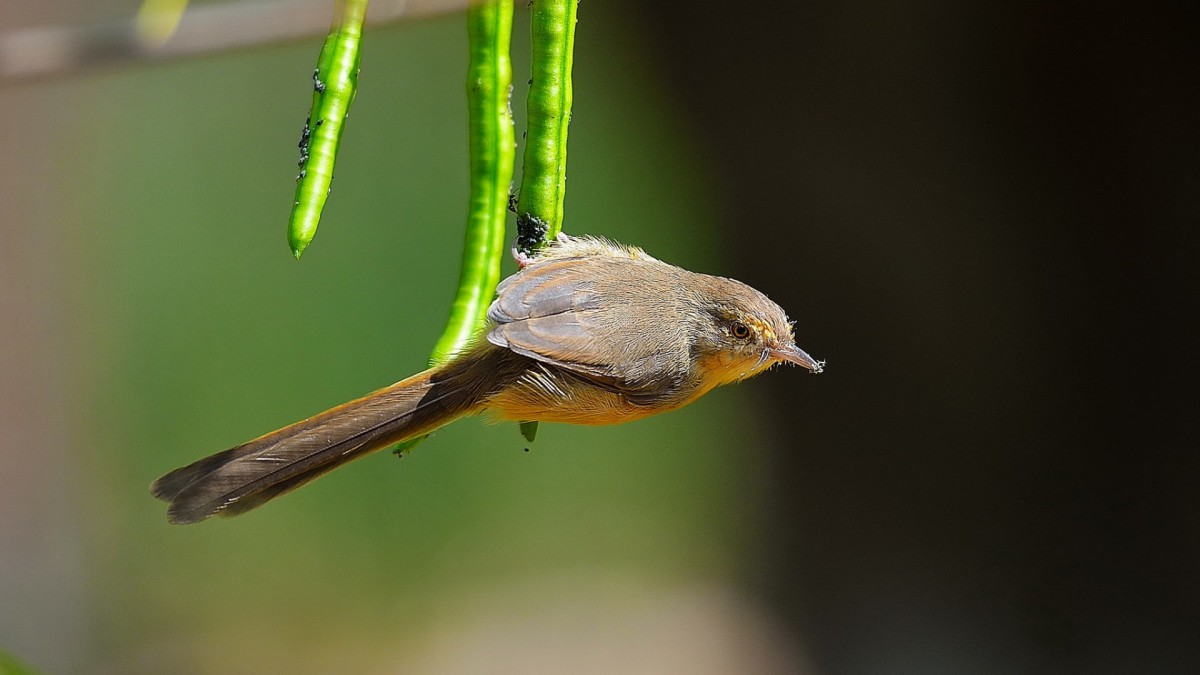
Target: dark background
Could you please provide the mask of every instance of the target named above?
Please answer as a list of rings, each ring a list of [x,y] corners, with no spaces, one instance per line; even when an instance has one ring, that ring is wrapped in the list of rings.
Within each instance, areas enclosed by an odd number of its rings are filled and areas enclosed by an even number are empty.
[[[727,194],[723,245],[736,252],[739,278],[768,289],[795,314],[800,343],[830,364],[817,387],[808,378],[771,377],[767,399],[773,444],[769,471],[768,553],[747,580],[805,633],[815,661],[824,672],[1196,672],[1200,667],[1200,516],[1195,365],[1200,166],[1197,142],[1200,28],[1183,3],[889,2],[791,3],[656,2],[646,21],[673,88],[701,128]]]

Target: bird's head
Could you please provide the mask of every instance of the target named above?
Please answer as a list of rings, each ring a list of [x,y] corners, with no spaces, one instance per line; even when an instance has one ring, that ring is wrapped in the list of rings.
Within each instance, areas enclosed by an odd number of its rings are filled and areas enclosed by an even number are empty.
[[[709,387],[735,382],[755,375],[779,363],[786,362],[801,366],[815,374],[823,372],[824,362],[814,359],[796,345],[793,332],[793,324],[780,306],[752,287],[731,279],[706,276],[694,299],[697,306],[699,320],[692,339],[693,358],[702,378]]]

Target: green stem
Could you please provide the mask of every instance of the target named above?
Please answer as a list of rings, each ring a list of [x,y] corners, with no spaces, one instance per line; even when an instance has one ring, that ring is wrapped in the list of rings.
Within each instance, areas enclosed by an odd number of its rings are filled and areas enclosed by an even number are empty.
[[[313,103],[304,127],[300,143],[301,159],[296,191],[288,229],[289,243],[295,257],[299,258],[315,236],[321,213],[329,194],[335,161],[346,118],[357,89],[362,31],[368,0],[342,0],[340,16],[333,24],[320,52],[317,67],[313,74]]]
[[[527,100],[527,127],[522,180],[518,205],[518,249],[528,255],[558,235],[562,228],[565,187],[567,134],[571,116],[572,94],[571,76],[574,38],[578,0],[533,0],[531,14],[532,78]]]

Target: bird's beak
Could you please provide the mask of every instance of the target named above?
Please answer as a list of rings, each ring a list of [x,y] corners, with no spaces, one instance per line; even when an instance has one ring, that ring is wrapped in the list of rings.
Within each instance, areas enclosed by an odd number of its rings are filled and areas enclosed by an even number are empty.
[[[778,347],[770,348],[769,353],[772,358],[792,363],[808,369],[814,374],[818,374],[822,372],[826,362],[816,360],[798,347],[794,343]]]

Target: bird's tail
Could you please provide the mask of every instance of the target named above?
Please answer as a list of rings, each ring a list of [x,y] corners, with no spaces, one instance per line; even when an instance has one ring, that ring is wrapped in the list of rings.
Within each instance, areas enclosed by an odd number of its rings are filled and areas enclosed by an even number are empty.
[[[339,466],[377,450],[428,433],[464,415],[477,412],[489,389],[486,373],[491,371],[486,363],[455,364],[427,370],[388,387],[230,449],[199,460],[162,476],[150,486],[154,496],[169,503],[168,520],[181,524],[198,522],[215,514],[236,515],[256,507],[284,493],[301,486]]]

